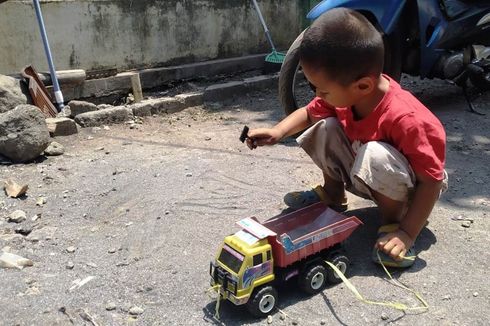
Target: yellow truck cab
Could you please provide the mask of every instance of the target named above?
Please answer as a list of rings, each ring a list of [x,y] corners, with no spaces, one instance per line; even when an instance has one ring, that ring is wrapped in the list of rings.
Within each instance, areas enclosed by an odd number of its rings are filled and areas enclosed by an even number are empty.
[[[226,237],[221,247],[219,248],[216,260],[210,264],[211,284],[213,286],[218,284],[221,286],[220,292],[224,299],[227,299],[236,305],[242,305],[248,302],[254,290],[265,284],[272,282],[275,278],[274,269],[274,264],[271,246],[266,236],[276,235],[270,232],[252,234],[244,230],[241,230],[234,234]],[[276,304],[275,300],[277,296],[266,296],[261,303],[261,310],[267,311],[269,306],[271,311]],[[246,219],[237,223],[240,225],[251,224],[255,221]],[[255,229],[260,224],[256,222]]]

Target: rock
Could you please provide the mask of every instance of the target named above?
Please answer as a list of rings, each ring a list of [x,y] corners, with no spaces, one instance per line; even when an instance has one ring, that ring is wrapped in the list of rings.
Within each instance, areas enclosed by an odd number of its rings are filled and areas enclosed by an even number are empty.
[[[106,104],[99,104],[98,106],[97,104],[97,108],[100,110],[103,109],[112,108],[113,106],[114,105]]]
[[[112,254],[116,252],[118,250],[115,248],[111,248],[108,250],[109,251],[107,252]]]
[[[57,117],[62,118],[70,118],[71,116],[71,110],[69,106],[65,106],[57,115]]]
[[[385,313],[383,312],[381,315],[381,319],[384,320],[388,320],[389,318],[389,316]]]
[[[145,310],[137,306],[134,306],[129,309],[129,314],[134,315],[141,315],[144,311]]]
[[[98,107],[94,104],[89,102],[83,101],[73,100],[68,103],[69,108],[70,106],[71,116],[73,118],[77,116],[77,115],[89,112],[97,111]]]
[[[21,185],[17,184],[14,180],[10,179],[8,179],[8,180],[4,182],[4,189],[8,197],[17,198],[22,196],[26,193],[28,189],[28,185]]]
[[[23,94],[21,87],[21,81],[18,79],[3,75],[0,75],[0,113],[4,113],[13,109],[18,105],[27,104],[28,100],[27,96]]]
[[[37,242],[43,239],[48,240],[53,238],[56,231],[57,231],[57,227],[52,227],[46,226],[44,227],[39,229],[35,229],[27,236],[27,240],[33,242]]]
[[[467,221],[463,221],[461,224],[462,227],[469,228],[471,226],[472,222],[473,221],[465,220]]]
[[[55,141],[54,141],[52,142],[51,142],[47,149],[44,151],[45,155],[50,156],[58,156],[64,154],[64,146],[59,143]]]
[[[13,268],[22,269],[27,266],[33,266],[33,262],[30,260],[20,256],[11,253],[3,252],[0,256],[0,267],[3,268]]]
[[[205,141],[210,141],[211,139],[211,137],[207,136],[203,139],[205,139]]]
[[[133,118],[132,110],[123,106],[105,109],[92,112],[83,113],[76,116],[75,121],[79,124],[84,127],[92,127],[110,124],[119,123],[123,123]]]
[[[117,307],[115,303],[111,302],[109,302],[108,304],[107,302],[105,309],[108,311],[112,311],[116,309]]]
[[[478,297],[479,293],[478,292],[474,292],[473,295],[474,297]]]
[[[32,231],[33,230],[32,226],[28,225],[21,225],[17,227],[16,226],[15,231],[14,229],[15,233],[20,234],[24,236],[28,236]]]
[[[77,125],[76,125],[75,121],[69,118],[65,117],[58,117],[56,118],[46,118],[46,122],[50,135],[54,137],[59,136],[66,136],[78,133]]]
[[[8,222],[19,223],[20,223],[26,220],[26,214],[24,211],[20,210],[16,210],[10,214],[8,218]]]
[[[73,262],[69,261],[66,265],[65,268],[70,270],[74,268],[74,266],[75,266]]]
[[[442,299],[442,300],[446,300],[446,301],[451,299],[451,296],[449,295],[445,295]]]
[[[24,162],[32,160],[36,158],[46,149],[49,144],[49,132],[46,124],[44,115],[37,107],[29,105],[20,105],[6,113],[0,114],[0,154],[5,156],[15,162]]]
[[[272,316],[270,315],[268,315],[267,318],[267,322],[268,324],[272,324],[273,320]]]
[[[36,205],[39,206],[43,206],[47,201],[45,197],[38,197],[38,199],[36,201]]]
[[[74,253],[76,251],[76,247],[72,246],[70,246],[66,248],[66,251],[69,253]]]

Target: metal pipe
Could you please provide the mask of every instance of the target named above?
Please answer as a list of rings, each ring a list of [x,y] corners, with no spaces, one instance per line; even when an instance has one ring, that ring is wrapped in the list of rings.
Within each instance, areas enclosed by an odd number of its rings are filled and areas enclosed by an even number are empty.
[[[260,20],[265,32],[265,34],[269,42],[273,52],[276,52],[276,49],[272,40],[272,38],[269,30],[262,15],[260,8],[256,0],[253,0],[253,5],[254,3],[255,8]]]
[[[64,107],[64,101],[62,93],[58,82],[50,48],[47,35],[43,18],[39,2],[39,0],[33,0],[34,7],[35,9],[41,35],[46,55],[53,84],[55,99],[60,112]]]

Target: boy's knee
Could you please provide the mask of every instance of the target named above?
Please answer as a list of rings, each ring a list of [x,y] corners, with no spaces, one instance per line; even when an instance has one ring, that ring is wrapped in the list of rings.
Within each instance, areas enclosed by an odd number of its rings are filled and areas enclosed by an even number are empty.
[[[366,185],[371,196],[373,190],[397,201],[406,201],[408,197],[410,189],[414,188],[415,180],[415,175],[406,158],[392,146],[386,143],[373,141],[365,144],[359,148],[351,173],[351,179],[355,187],[361,187],[361,191],[366,192]]]

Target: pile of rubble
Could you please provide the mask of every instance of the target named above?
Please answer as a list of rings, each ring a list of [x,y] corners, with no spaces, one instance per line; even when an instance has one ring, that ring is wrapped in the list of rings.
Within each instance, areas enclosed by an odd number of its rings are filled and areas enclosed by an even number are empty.
[[[0,158],[5,158],[12,162],[17,163],[29,162],[44,154],[53,156],[64,154],[64,149],[62,145],[54,141],[51,137],[72,135],[78,132],[78,125],[85,126],[97,125],[97,121],[91,120],[89,113],[103,109],[107,112],[107,119],[102,118],[103,122],[117,122],[131,120],[130,110],[123,110],[106,105],[97,106],[89,102],[77,101],[71,101],[67,107],[55,118],[47,118],[39,108],[31,104],[31,99],[20,80],[0,74]]]

